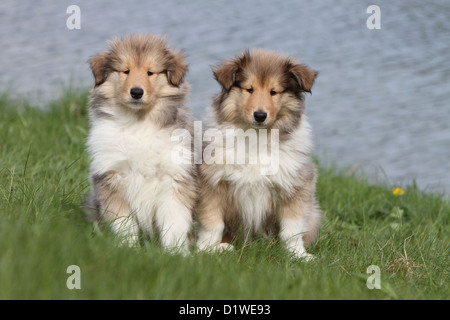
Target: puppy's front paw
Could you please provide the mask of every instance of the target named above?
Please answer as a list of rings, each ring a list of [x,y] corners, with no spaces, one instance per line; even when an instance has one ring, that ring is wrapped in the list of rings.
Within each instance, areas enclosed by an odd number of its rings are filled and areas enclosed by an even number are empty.
[[[311,262],[316,260],[317,258],[317,257],[313,255],[306,252],[304,252],[300,254],[294,254],[291,258],[291,260],[298,260],[302,262]]]
[[[214,251],[220,253],[228,251],[228,252],[233,251],[234,251],[234,246],[229,243],[221,243],[216,246],[215,245]]]
[[[234,250],[234,246],[228,243],[219,243],[219,244],[211,246],[205,246],[199,247],[199,251],[201,251],[209,253],[216,253],[216,252],[220,253],[232,251]]]

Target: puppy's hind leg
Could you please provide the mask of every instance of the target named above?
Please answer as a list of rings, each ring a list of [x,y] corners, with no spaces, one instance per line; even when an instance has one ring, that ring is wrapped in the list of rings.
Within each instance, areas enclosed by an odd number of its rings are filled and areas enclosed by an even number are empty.
[[[91,197],[95,197],[94,202],[99,204],[99,218],[111,223],[111,227],[119,239],[121,245],[127,245],[131,247],[135,246],[138,242],[139,228],[128,203],[122,194],[120,184],[114,173],[107,173],[100,175],[93,175],[92,180],[93,193]]]
[[[224,218],[224,213],[226,189],[222,186],[219,185],[215,190],[203,190],[205,195],[201,199],[198,214],[198,220],[200,224],[197,242],[197,248],[201,251],[217,251],[221,252],[225,250],[233,250],[233,246],[228,243],[221,243],[225,227]]]

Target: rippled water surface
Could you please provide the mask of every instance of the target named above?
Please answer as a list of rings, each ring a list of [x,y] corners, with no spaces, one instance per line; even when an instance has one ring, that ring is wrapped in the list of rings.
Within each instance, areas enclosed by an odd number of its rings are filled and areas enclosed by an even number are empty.
[[[421,188],[432,191],[450,189],[450,2],[441,0],[429,1],[376,1],[381,10],[381,30],[369,30],[365,25],[369,15],[366,10],[373,1],[296,1],[292,0],[224,1],[120,1],[3,0],[0,4],[0,91],[7,91],[12,95],[25,96],[43,104],[61,93],[63,85],[86,88],[92,85],[92,77],[86,61],[93,54],[105,49],[104,41],[115,35],[140,32],[167,34],[171,45],[185,50],[190,67],[187,79],[191,84],[190,106],[197,117],[202,117],[212,97],[220,89],[212,77],[211,66],[238,53],[245,48],[259,47],[279,51],[294,56],[320,72],[311,96],[307,95],[307,112],[313,126],[317,154],[322,163],[334,162],[361,170],[369,175],[396,183],[409,184],[415,179]],[[65,11],[71,4],[78,4],[81,10],[81,30],[69,30],[65,24],[69,14]]]

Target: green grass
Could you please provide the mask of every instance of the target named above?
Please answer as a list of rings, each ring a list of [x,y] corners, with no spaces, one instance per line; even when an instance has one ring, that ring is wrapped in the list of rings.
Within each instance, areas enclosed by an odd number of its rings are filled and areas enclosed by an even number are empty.
[[[85,140],[87,135],[86,92],[69,92],[43,112],[25,102],[14,101],[5,96],[0,97],[0,299],[449,299],[449,224],[450,206],[447,198],[441,195],[422,193],[414,185],[406,187],[404,196],[397,197],[392,194],[392,186],[370,184],[362,177],[334,168],[321,168],[318,184],[318,196],[324,215],[320,237],[309,251],[319,258],[311,263],[292,261],[277,239],[258,239],[229,253],[219,254],[193,254],[188,257],[166,254],[157,244],[145,242],[142,247],[132,249],[115,246],[113,235],[107,230],[100,230],[82,218],[83,212],[80,207],[88,190],[88,158],[85,151]],[[379,266],[381,273],[381,290],[369,290],[366,285],[367,269],[371,265]],[[78,265],[81,271],[81,290],[69,290],[66,286],[69,265]]]

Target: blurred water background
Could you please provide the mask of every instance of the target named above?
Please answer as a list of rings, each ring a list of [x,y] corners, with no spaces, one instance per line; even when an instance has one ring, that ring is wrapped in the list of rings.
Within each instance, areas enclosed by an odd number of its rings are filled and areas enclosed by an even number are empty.
[[[25,97],[40,105],[61,95],[64,87],[90,88],[93,81],[87,62],[90,56],[106,48],[104,42],[112,36],[146,32],[169,35],[169,44],[186,52],[190,66],[187,78],[191,85],[190,106],[197,117],[202,117],[219,87],[212,77],[211,66],[248,48],[259,47],[282,52],[291,55],[320,72],[311,95],[307,95],[307,113],[314,130],[315,152],[322,164],[336,163],[340,166],[359,170],[373,179],[406,186],[415,181],[421,189],[435,192],[450,191],[450,1],[435,0],[385,1],[328,0],[310,1],[289,0],[277,1],[270,0],[206,1],[201,0],[173,1],[111,0],[107,1],[43,0],[1,0],[0,5],[0,92],[7,92],[14,97]],[[381,30],[368,30],[366,22],[370,15],[365,11],[373,3],[381,8]],[[71,5],[78,5],[81,11],[81,29],[67,29],[66,22],[71,14],[65,11]]]

